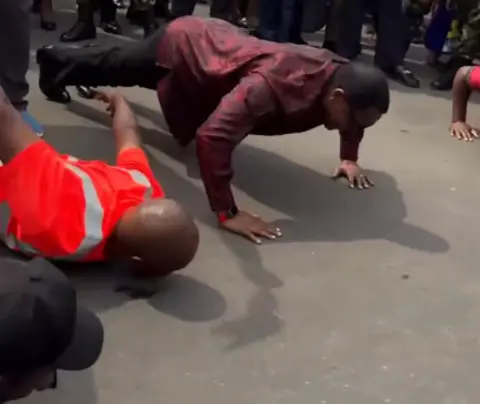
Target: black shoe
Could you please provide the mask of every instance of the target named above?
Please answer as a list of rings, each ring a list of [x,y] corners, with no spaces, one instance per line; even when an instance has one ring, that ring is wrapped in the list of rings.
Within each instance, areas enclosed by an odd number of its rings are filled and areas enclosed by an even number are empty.
[[[435,90],[442,91],[450,90],[453,88],[453,84],[456,73],[461,67],[472,65],[472,61],[466,58],[462,57],[454,57],[446,64],[444,66],[439,77],[435,80],[430,83],[430,87]]]
[[[65,87],[56,84],[55,82],[60,71],[59,67],[56,61],[55,55],[56,49],[52,46],[46,46],[37,50],[36,57],[37,64],[39,65],[39,87],[43,94],[50,100],[56,102],[65,104],[71,101],[71,97]]]
[[[452,70],[450,71],[442,74],[435,80],[430,83],[430,87],[434,90],[441,91],[445,91],[450,90],[453,88],[453,84],[456,72],[456,70]]]
[[[408,69],[403,66],[398,66],[393,68],[387,69],[382,69],[387,76],[396,81],[402,84],[407,87],[414,88],[420,88],[420,82],[418,78]]]
[[[107,22],[102,22],[100,23],[100,27],[104,32],[115,35],[121,35],[122,31],[120,24],[115,20]]]
[[[88,23],[80,21],[77,21],[70,29],[65,32],[61,34],[60,39],[61,42],[75,42],[84,40],[95,39],[96,37],[96,29],[93,23]]]
[[[42,19],[40,23],[41,30],[42,29],[46,31],[55,31],[57,27],[57,26],[56,22],[52,21],[47,21]]]

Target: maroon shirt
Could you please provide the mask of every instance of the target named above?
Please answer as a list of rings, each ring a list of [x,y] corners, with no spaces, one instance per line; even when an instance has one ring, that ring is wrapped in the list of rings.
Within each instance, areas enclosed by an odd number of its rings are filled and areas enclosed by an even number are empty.
[[[194,17],[185,17],[171,22],[160,42],[158,52],[158,64],[170,70],[158,85],[158,96],[166,120],[172,133],[183,145],[195,138],[200,169],[211,207],[216,212],[228,210],[235,205],[230,185],[233,174],[231,160],[233,150],[248,134],[267,135],[278,135],[305,131],[323,124],[322,98],[328,81],[338,66],[348,61],[328,51],[311,47],[263,41],[246,35],[230,24],[220,20]],[[341,133],[340,159],[357,161],[359,144],[364,132],[358,129],[349,133]]]

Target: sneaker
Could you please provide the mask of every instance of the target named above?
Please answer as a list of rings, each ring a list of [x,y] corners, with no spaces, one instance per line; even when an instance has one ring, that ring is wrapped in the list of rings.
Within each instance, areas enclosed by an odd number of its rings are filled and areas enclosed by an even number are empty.
[[[23,110],[21,113],[23,119],[25,123],[29,125],[32,130],[38,135],[36,136],[42,137],[43,135],[43,129],[41,125],[27,110]]]

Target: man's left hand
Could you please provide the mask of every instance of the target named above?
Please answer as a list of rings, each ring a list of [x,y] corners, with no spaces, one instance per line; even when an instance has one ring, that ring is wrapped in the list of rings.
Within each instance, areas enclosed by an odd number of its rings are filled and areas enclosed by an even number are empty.
[[[352,161],[344,160],[336,170],[333,175],[332,179],[344,178],[348,179],[349,187],[353,189],[366,189],[370,188],[375,185],[363,174],[363,170],[361,168],[356,162]]]

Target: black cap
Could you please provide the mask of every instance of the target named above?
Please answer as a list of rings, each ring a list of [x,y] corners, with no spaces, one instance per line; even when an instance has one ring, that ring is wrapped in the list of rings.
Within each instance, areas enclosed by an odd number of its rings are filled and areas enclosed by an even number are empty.
[[[21,373],[28,372],[46,366],[64,370],[81,370],[91,367],[97,360],[102,350],[104,334],[102,324],[96,315],[85,309],[77,306],[77,296],[74,288],[63,273],[52,264],[44,259],[36,258],[26,263],[10,259],[0,259],[0,374]]]

